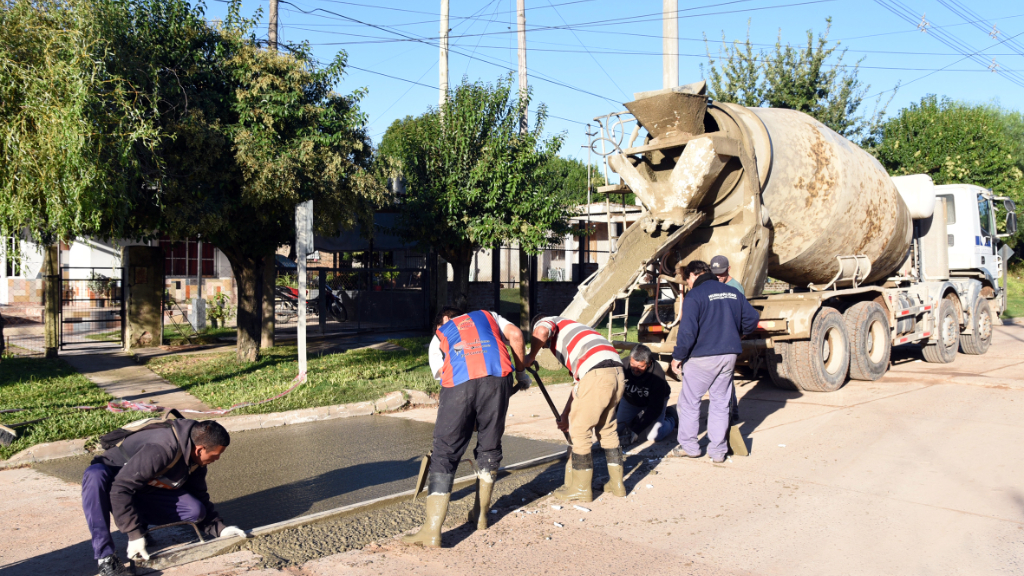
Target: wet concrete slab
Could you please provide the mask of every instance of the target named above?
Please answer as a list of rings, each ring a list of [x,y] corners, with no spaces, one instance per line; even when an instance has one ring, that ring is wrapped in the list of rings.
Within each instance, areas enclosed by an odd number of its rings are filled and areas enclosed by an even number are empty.
[[[211,497],[223,519],[247,529],[385,496],[413,488],[421,457],[430,449],[434,425],[398,418],[367,416],[232,433],[232,443],[220,461],[210,466],[208,481]],[[503,440],[504,466],[565,450],[558,444],[506,435]],[[36,470],[73,482],[80,482],[82,473],[91,460],[91,455],[36,464]],[[463,461],[457,476],[473,473],[470,465]],[[471,457],[476,441],[474,437],[465,457]]]

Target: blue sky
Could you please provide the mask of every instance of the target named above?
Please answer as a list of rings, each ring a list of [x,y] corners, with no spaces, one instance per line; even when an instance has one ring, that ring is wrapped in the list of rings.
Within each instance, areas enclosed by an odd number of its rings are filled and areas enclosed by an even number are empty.
[[[770,50],[780,35],[783,43],[806,44],[806,30],[824,31],[826,17],[834,19],[830,37],[849,50],[845,60],[851,64],[862,58],[860,79],[871,86],[869,93],[887,100],[897,83],[903,83],[888,108],[891,114],[929,93],[972,102],[994,102],[1011,109],[1024,109],[1024,3],[1018,1],[914,0],[679,0],[680,82],[701,80],[700,64],[707,64],[702,36],[707,35],[714,56],[723,34],[728,41],[745,39],[748,28],[754,46]],[[544,102],[551,113],[545,130],[567,133],[562,155],[584,158],[584,124],[594,117],[616,111],[637,92],[661,88],[661,0],[526,0],[528,64],[535,103]],[[350,70],[337,91],[369,90],[361,104],[375,145],[394,119],[422,113],[438,102],[438,0],[280,0],[280,39],[292,42],[309,41],[319,59],[328,61],[340,50],[347,51]],[[451,0],[450,83],[462,79],[493,81],[516,67],[515,0]],[[243,3],[243,12],[250,15],[262,6],[261,33],[266,38],[267,1]],[[208,19],[223,18],[227,5],[211,0],[205,9]],[[874,106],[874,97],[861,108],[868,113]],[[918,30],[923,18],[927,32]],[[989,71],[994,59],[998,72]]]

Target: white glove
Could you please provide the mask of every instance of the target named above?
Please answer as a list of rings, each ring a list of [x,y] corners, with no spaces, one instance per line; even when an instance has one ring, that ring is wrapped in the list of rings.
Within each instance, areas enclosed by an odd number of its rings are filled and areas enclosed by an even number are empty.
[[[220,534],[220,538],[235,537],[247,537],[246,532],[236,526],[228,526],[223,529]]]
[[[526,390],[531,386],[533,381],[530,375],[524,371],[516,372],[516,381],[519,386],[519,390]]]
[[[129,540],[127,550],[127,555],[129,559],[140,557],[145,560],[149,560],[150,556],[146,548],[145,538],[138,538],[140,539]]]

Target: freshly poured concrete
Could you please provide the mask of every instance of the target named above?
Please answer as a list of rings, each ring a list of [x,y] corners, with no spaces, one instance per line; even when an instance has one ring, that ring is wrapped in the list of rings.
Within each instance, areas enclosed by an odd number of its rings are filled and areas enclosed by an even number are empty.
[[[388,495],[413,488],[421,457],[430,449],[433,429],[431,424],[404,419],[368,416],[233,433],[231,445],[219,462],[209,466],[208,481],[211,497],[223,519],[247,529]],[[503,440],[504,466],[563,450],[558,444],[506,436]],[[84,456],[36,464],[35,469],[77,483],[92,457]],[[470,474],[472,470],[465,461],[459,468],[458,475]],[[465,457],[472,458],[473,438]]]

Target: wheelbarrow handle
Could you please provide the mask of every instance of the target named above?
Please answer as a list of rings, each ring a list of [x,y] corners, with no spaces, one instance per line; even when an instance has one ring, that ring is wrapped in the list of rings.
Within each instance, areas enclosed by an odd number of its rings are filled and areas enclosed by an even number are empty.
[[[557,424],[561,424],[561,416],[552,400],[541,379],[535,367],[531,366],[526,369],[533,377],[536,381],[547,403],[555,418]],[[572,442],[570,436],[567,431],[563,431],[566,440],[571,446]]]

